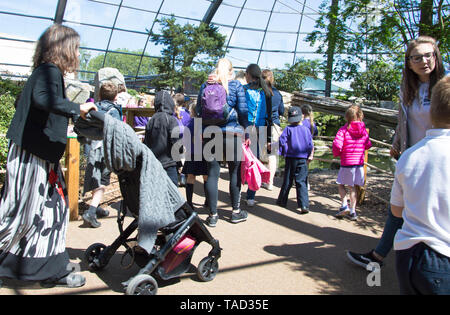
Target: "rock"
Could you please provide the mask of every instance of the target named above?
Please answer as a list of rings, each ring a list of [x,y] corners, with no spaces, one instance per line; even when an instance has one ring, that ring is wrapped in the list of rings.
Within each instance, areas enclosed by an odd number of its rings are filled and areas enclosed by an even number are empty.
[[[98,98],[98,95],[101,84],[105,82],[111,82],[117,85],[120,84],[125,84],[124,76],[120,73],[118,69],[106,67],[99,70],[96,74],[94,80],[94,84],[95,88],[94,93],[94,97],[97,102]]]
[[[92,91],[93,91],[93,87],[87,83],[83,83],[77,80],[67,79],[65,79],[66,88],[65,92],[68,99],[76,103],[81,104],[85,103],[88,98],[89,98]]]

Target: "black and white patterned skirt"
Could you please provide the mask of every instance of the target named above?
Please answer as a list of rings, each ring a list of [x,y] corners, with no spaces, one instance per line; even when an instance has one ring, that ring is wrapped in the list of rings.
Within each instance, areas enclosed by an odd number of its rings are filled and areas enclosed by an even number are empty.
[[[0,204],[0,277],[34,281],[46,280],[50,281],[60,279],[70,272],[70,262],[65,246],[69,212],[67,204],[67,196],[63,174],[58,164],[53,164],[29,153],[12,142],[8,155],[6,179],[1,193]]]

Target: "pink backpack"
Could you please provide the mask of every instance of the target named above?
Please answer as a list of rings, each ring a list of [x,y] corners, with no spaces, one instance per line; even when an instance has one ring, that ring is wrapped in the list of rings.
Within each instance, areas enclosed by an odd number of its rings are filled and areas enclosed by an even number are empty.
[[[241,163],[241,178],[242,184],[248,183],[248,188],[256,192],[260,188],[262,183],[269,183],[270,179],[270,172],[254,155],[249,147],[244,144],[242,146],[244,159]]]

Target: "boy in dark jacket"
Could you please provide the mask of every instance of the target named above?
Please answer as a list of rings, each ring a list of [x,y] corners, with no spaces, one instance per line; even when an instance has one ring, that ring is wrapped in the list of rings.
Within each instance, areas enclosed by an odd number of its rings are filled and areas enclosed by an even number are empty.
[[[106,166],[103,154],[103,140],[91,140],[89,146],[88,162],[85,173],[84,188],[83,194],[92,190],[92,199],[88,210],[83,213],[83,221],[95,229],[101,226],[100,222],[98,222],[97,217],[105,217],[109,215],[109,211],[102,209],[99,205],[103,198],[106,186],[110,184],[111,171]],[[99,95],[101,100],[95,104],[100,112],[108,114],[121,121],[122,119],[122,115],[121,106],[115,103],[116,98],[118,93],[118,89],[116,85],[110,82],[106,82],[101,85]]]
[[[144,142],[152,151],[176,186],[178,185],[177,163],[173,158],[171,153],[173,145],[179,140],[179,136],[172,137],[172,132],[178,125],[177,119],[173,116],[175,108],[175,104],[170,94],[166,91],[161,91],[156,93],[155,100],[155,110],[156,112],[149,121],[146,127]]]

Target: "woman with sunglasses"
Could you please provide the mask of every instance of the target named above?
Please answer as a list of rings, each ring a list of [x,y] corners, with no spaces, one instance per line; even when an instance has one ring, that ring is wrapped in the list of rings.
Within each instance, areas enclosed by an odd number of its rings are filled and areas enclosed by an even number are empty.
[[[400,91],[400,107],[398,115],[398,122],[390,154],[397,160],[404,151],[424,138],[427,130],[431,129],[430,108],[431,91],[435,84],[443,77],[445,72],[441,55],[435,39],[427,36],[421,36],[416,39],[409,41],[405,55],[405,63]],[[382,236],[376,248],[367,253],[361,254],[347,251],[347,256],[352,262],[369,270],[368,267],[371,263],[375,263],[382,267],[383,260],[392,248],[394,237],[397,231],[403,224],[403,219],[393,216],[389,207],[387,219]]]

